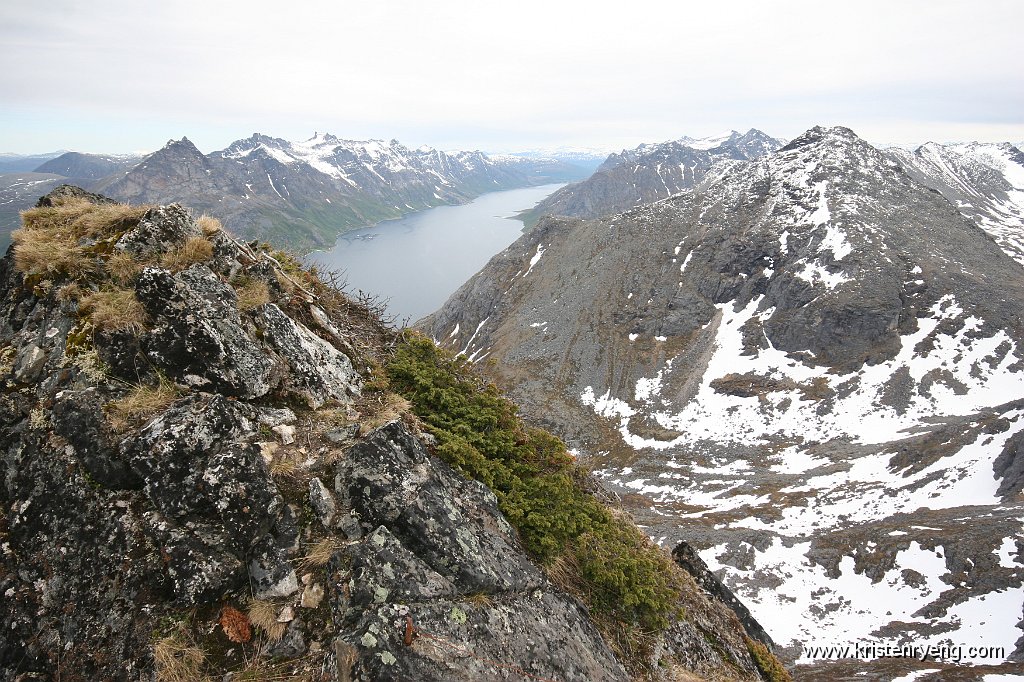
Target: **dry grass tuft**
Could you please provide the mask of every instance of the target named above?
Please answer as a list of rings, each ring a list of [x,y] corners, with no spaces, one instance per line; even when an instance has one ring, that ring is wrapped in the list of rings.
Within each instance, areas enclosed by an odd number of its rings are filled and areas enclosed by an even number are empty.
[[[82,298],[84,294],[80,286],[76,283],[72,282],[57,289],[55,298],[61,302],[77,302]]]
[[[88,316],[96,329],[109,332],[125,330],[138,334],[146,329],[147,316],[144,308],[136,298],[133,290],[125,288],[109,288],[88,295],[80,302],[80,312]]]
[[[152,416],[164,410],[179,397],[180,393],[178,388],[162,377],[157,386],[138,385],[127,396],[111,402],[104,407],[113,429],[118,432],[124,431],[134,423]]]
[[[125,285],[131,283],[142,269],[142,265],[131,253],[120,251],[110,256],[107,260],[104,267],[111,279],[120,284]]]
[[[53,275],[62,274],[74,279],[81,279],[89,276],[97,270],[95,259],[85,252],[84,247],[78,245],[77,239],[62,234],[40,230],[23,229],[15,230],[11,235],[14,246],[15,265],[18,271],[27,275]]]
[[[96,260],[79,241],[86,239],[95,239],[115,236],[134,226],[150,207],[146,206],[130,206],[122,204],[94,204],[84,199],[67,199],[54,206],[32,208],[21,213],[23,227],[11,234],[15,245],[15,263],[19,271],[25,274],[63,274],[75,279],[91,276],[97,269]]]
[[[343,543],[335,537],[327,537],[314,545],[310,548],[306,555],[299,560],[299,565],[300,569],[308,571],[309,570],[322,567],[326,565],[334,554],[343,547]]]
[[[235,285],[239,309],[243,311],[248,311],[270,302],[270,297],[269,290],[266,283],[262,281],[254,279],[248,279]]]
[[[253,600],[248,607],[248,617],[250,622],[266,636],[268,640],[279,641],[283,636],[287,628],[287,623],[278,622],[277,618],[283,606],[267,600]]]
[[[467,596],[466,601],[478,608],[489,608],[493,607],[495,603],[492,595],[482,592],[478,592]]]
[[[366,406],[370,412],[360,425],[360,436],[364,436],[377,428],[397,419],[402,419],[411,414],[412,410],[411,403],[405,397],[390,392],[381,395],[376,401],[368,401]]]
[[[206,236],[211,236],[223,230],[223,227],[221,223],[217,218],[204,214],[199,217],[196,222],[198,226]]]
[[[84,199],[73,198],[60,201],[53,207],[37,207],[21,212],[24,229],[31,231],[56,231],[75,239],[109,237],[135,226],[151,207],[147,205],[133,206],[122,204],[94,204]]]
[[[155,682],[196,682],[208,679],[202,672],[206,659],[204,652],[181,633],[174,633],[155,642],[153,646],[153,654],[156,671]]]
[[[269,467],[272,478],[296,478],[303,470],[302,463],[295,458],[286,453],[283,453],[279,456],[274,458]]]
[[[553,584],[563,591],[586,603],[588,597],[585,582],[577,556],[574,552],[564,552],[556,557],[549,565],[545,567],[545,572]]]
[[[161,260],[163,267],[175,272],[182,270],[194,264],[209,261],[213,254],[213,244],[205,237],[191,237],[183,244],[164,254]]]

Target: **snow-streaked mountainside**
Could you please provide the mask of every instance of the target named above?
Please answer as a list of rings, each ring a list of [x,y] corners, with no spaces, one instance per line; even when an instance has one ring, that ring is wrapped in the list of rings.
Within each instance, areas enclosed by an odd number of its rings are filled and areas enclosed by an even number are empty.
[[[262,239],[303,251],[332,245],[339,233],[438,205],[463,203],[486,192],[584,178],[590,170],[556,159],[489,155],[476,151],[441,151],[426,147],[411,149],[398,142],[344,140],[328,134],[316,134],[308,140],[292,142],[256,133],[219,151],[204,155],[186,138],[169,141],[163,148],[144,157],[64,153],[50,159],[37,158],[32,167],[52,178],[91,189],[124,201],[154,203],[182,201],[200,211],[214,215],[239,236]],[[39,181],[44,176],[21,172],[0,177],[0,239],[7,241],[9,223],[16,224],[18,211],[26,208],[57,183],[38,186],[38,194],[23,192],[25,182]]]
[[[697,139],[688,137],[657,144],[644,144],[634,149],[610,155],[590,178],[563,188],[539,204],[526,215],[531,223],[543,215],[559,215],[590,218],[617,212],[665,198],[700,182],[720,162],[732,160],[746,160],[763,156],[781,147],[785,143],[754,128],[743,134],[733,131],[725,135]]]
[[[1021,620],[1024,590],[1024,269],[970,217],[926,183],[904,158],[875,149],[846,128],[814,128],[774,153],[749,161],[730,161],[682,194],[597,220],[549,218],[494,259],[421,326],[442,343],[475,359],[495,359],[492,369],[533,417],[554,427],[591,459],[608,486],[620,494],[652,536],[670,544],[683,538],[693,545],[795,660],[810,646],[865,642],[1002,646],[1018,662],[1024,654]]]
[[[994,238],[1005,251],[1019,262],[1024,264],[1024,152],[1009,143],[996,144],[984,143],[946,144],[926,143],[912,152],[902,149],[892,149],[887,152],[903,164],[908,172],[923,183],[939,191],[965,214],[973,219]]]
[[[426,147],[411,149],[394,140],[353,141],[319,133],[306,141],[292,142],[260,134],[233,143],[225,149],[204,156],[187,138],[170,142],[127,172],[95,184],[90,188],[123,201],[159,203],[178,200],[220,218],[227,228],[245,237],[257,237],[303,250],[331,245],[340,232],[438,205],[461,203],[486,192],[579,177],[580,171],[553,160],[508,157],[492,158],[480,152],[445,152]]]

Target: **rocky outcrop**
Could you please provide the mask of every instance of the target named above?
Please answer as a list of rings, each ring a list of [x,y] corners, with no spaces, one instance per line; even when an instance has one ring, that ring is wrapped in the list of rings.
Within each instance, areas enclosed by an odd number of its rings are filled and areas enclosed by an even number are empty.
[[[431,453],[411,414],[378,416],[381,394],[365,395],[359,370],[382,358],[371,340],[395,338],[367,311],[291,267],[222,233],[201,236],[190,212],[176,205],[153,209],[133,226],[114,216],[110,234],[93,241],[96,266],[76,275],[26,276],[15,268],[10,252],[0,265],[0,680],[210,680],[234,674],[246,679],[373,680],[624,680],[630,677],[582,603],[555,585],[529,557],[490,489],[459,474]],[[660,639],[650,668],[674,675],[689,670],[737,680],[757,679],[757,667],[745,647],[743,629],[728,610],[712,603],[692,585],[686,612]],[[167,267],[160,252],[204,237],[213,242],[210,257],[180,268]],[[118,327],[115,312],[96,313],[104,297],[145,313]],[[238,307],[247,287],[261,287],[267,302]],[[136,254],[134,275],[123,270],[125,252]],[[59,211],[64,198],[51,196],[48,207]]]
[[[770,636],[751,614],[749,610],[717,576],[712,572],[694,549],[685,541],[679,543],[672,552],[673,559],[691,575],[699,586],[715,599],[725,605],[736,615],[749,635],[769,647],[775,646]]]
[[[512,528],[498,510],[495,496],[484,485],[463,478],[427,453],[423,445],[399,422],[393,422],[352,448],[338,468],[336,484],[342,505],[353,510],[365,534],[357,543],[347,547],[334,563],[338,566],[351,562],[350,590],[333,594],[334,608],[342,616],[344,640],[363,647],[353,669],[356,680],[477,680],[500,679],[507,673],[565,680],[626,680],[626,675],[579,604],[554,588],[525,556]],[[412,628],[412,643],[406,639],[406,625]]]

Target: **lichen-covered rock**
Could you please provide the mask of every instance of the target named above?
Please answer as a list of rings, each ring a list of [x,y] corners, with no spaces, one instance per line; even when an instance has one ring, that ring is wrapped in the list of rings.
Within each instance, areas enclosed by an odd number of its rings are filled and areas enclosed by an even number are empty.
[[[346,546],[333,562],[339,572],[349,566],[349,588],[330,595],[342,623],[342,639],[359,652],[350,671],[355,680],[505,680],[509,674],[563,680],[624,680],[628,677],[592,624],[585,610],[572,598],[556,590],[530,562],[490,492],[479,483],[464,479],[427,451],[401,421],[380,428],[355,447],[338,467],[337,484],[369,532],[359,542]]]
[[[155,328],[143,337],[142,345],[150,361],[170,377],[188,386],[219,391],[234,396],[251,399],[265,395],[271,390],[274,361],[243,327],[234,290],[225,284],[207,266],[195,265],[176,275],[158,268],[147,268],[141,273],[136,288],[136,296],[156,322]]]
[[[115,244],[115,248],[141,256],[157,254],[167,251],[193,237],[201,236],[202,232],[186,209],[176,203],[164,206],[158,206],[149,210],[136,227],[125,233]]]
[[[286,384],[291,390],[300,395],[313,407],[318,407],[331,398],[345,402],[352,395],[358,394],[361,382],[349,358],[300,323],[285,315],[277,305],[271,303],[263,306],[256,311],[256,323],[261,330],[265,341],[286,360],[289,368]]]
[[[496,497],[484,485],[455,473],[448,465],[429,455],[424,447],[401,422],[395,421],[381,428],[365,441],[354,446],[340,465],[336,485],[368,530],[383,524],[438,573],[458,582],[467,591],[491,592],[533,589],[543,581],[540,573],[523,552],[512,528],[498,509]]]
[[[133,469],[143,479],[146,495],[161,514],[171,519],[207,518],[216,520],[232,530],[234,550],[244,551],[268,530],[271,520],[282,504],[258,447],[243,440],[255,436],[254,411],[221,396],[206,398],[197,396],[181,400],[153,421],[135,437],[123,442],[124,452]]]

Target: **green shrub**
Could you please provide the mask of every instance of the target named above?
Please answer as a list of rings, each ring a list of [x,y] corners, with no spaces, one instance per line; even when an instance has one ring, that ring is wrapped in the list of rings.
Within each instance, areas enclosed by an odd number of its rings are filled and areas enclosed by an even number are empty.
[[[783,666],[776,656],[774,656],[764,644],[751,638],[747,637],[746,642],[748,650],[761,674],[762,678],[770,682],[792,682],[792,678]]]
[[[406,397],[438,442],[437,454],[465,474],[488,485],[497,496],[501,510],[518,531],[529,553],[548,567],[558,558],[570,554],[580,574],[573,578],[584,598],[596,613],[641,631],[662,630],[679,611],[681,570],[627,519],[612,512],[585,490],[583,475],[561,441],[544,431],[524,425],[513,403],[503,397],[497,387],[477,376],[464,356],[454,357],[420,334],[407,333],[397,346],[395,354],[385,368],[390,389]]]

